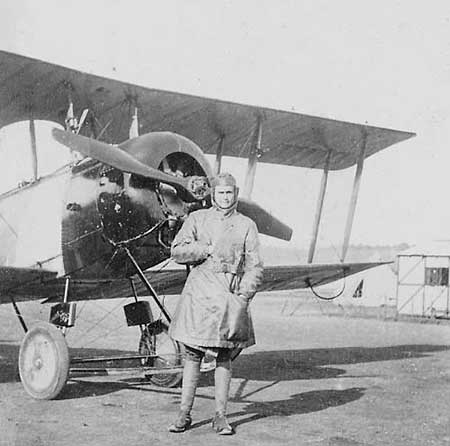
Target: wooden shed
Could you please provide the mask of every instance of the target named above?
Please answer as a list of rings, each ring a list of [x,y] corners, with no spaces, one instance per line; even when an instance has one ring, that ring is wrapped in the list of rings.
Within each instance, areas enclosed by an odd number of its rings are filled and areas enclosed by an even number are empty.
[[[414,246],[402,252],[397,255],[397,282],[396,301],[398,313],[426,317],[436,317],[449,318],[449,311],[450,295],[449,280],[450,258],[450,240],[435,241],[421,245]]]

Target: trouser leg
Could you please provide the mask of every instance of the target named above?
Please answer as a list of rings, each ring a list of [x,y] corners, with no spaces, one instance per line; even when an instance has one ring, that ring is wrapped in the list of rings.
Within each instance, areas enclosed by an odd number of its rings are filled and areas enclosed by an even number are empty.
[[[232,373],[231,360],[227,350],[226,354],[219,354],[216,365],[215,374],[215,395],[216,413],[218,414],[225,415],[226,413],[231,377]]]
[[[226,415],[227,405],[232,372],[230,355],[231,351],[227,349],[220,352],[216,361],[215,378],[215,395],[216,413],[212,423],[213,429],[220,435],[230,435],[234,433],[234,430],[227,420]]]
[[[189,414],[192,408],[194,402],[195,396],[200,374],[200,362],[187,358],[186,358],[184,367],[183,372],[182,389],[180,410],[185,413]]]
[[[169,432],[183,432],[190,427],[192,420],[190,413],[192,409],[195,397],[196,389],[198,384],[200,373],[200,368],[201,354],[197,354],[196,352],[188,352],[185,362],[183,373],[182,388],[180,410],[177,418],[174,423],[169,426]]]

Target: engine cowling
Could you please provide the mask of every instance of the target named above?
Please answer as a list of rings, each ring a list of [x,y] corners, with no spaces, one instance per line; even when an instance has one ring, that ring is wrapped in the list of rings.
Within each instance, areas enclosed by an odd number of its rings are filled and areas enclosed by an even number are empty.
[[[131,274],[133,271],[121,255],[114,254],[117,244],[128,242],[137,260],[144,269],[157,264],[170,256],[170,242],[186,215],[194,209],[209,205],[208,200],[189,201],[173,186],[134,174],[129,174],[99,163],[88,163],[84,169],[82,165],[74,169],[66,201],[66,209],[63,221],[63,251],[65,271],[77,277],[102,278]],[[211,175],[211,169],[202,151],[196,144],[184,137],[170,132],[154,132],[129,140],[119,147],[148,166],[161,170],[167,174],[185,178],[190,176],[196,183],[193,187],[207,187],[207,177]]]

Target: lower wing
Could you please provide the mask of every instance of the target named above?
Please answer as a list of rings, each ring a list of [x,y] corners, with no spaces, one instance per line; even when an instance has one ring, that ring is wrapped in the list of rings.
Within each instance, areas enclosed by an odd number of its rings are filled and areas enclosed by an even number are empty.
[[[373,262],[368,263],[311,264],[301,265],[267,266],[264,270],[264,279],[258,291],[276,291],[307,288],[326,284],[347,277],[351,275],[390,262]],[[61,301],[64,293],[65,277],[56,277],[56,273],[40,269],[5,267],[0,267],[0,304],[10,302],[11,297],[18,301],[38,300],[53,301]],[[128,279],[108,280],[75,280],[70,281],[70,301],[86,300],[93,300],[126,297],[131,295],[130,283]],[[156,272],[151,270],[146,271],[146,276],[158,294],[177,294],[181,293],[186,277],[186,270],[180,267]],[[140,280],[134,279],[138,295],[147,295],[148,293]]]
[[[368,269],[386,264],[392,262],[370,262],[366,263],[350,263],[328,264],[313,264],[285,266],[270,266],[264,269],[264,279],[260,290],[268,291],[273,290],[280,290],[299,289],[313,287],[327,284],[337,280],[342,279]]]
[[[11,297],[20,296],[21,292],[23,295],[20,300],[37,300],[41,297],[37,291],[43,288],[42,291],[51,292],[47,284],[54,282],[57,276],[56,272],[46,270],[38,268],[24,268],[18,267],[0,266],[0,303],[9,303]],[[37,290],[33,291],[34,287]]]

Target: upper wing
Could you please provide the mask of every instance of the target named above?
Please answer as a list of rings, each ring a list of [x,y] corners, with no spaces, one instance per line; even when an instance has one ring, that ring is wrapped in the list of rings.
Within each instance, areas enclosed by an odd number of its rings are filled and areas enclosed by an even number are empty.
[[[413,133],[356,124],[272,109],[234,103],[142,87],[115,80],[108,79],[0,50],[0,127],[30,117],[64,123],[70,97],[78,110],[88,108],[90,112],[86,127],[93,137],[101,134],[104,141],[117,143],[128,139],[129,124],[131,120],[130,110],[138,104],[141,132],[159,131],[163,130],[178,133],[194,141],[207,153],[214,153],[219,139],[224,136],[223,155],[238,157],[247,157],[249,148],[245,146],[254,130],[258,118],[262,118],[262,162],[323,169],[329,152],[331,152],[329,168],[333,170],[342,169],[355,164],[362,144],[366,140],[365,158],[391,145],[414,136]]]

